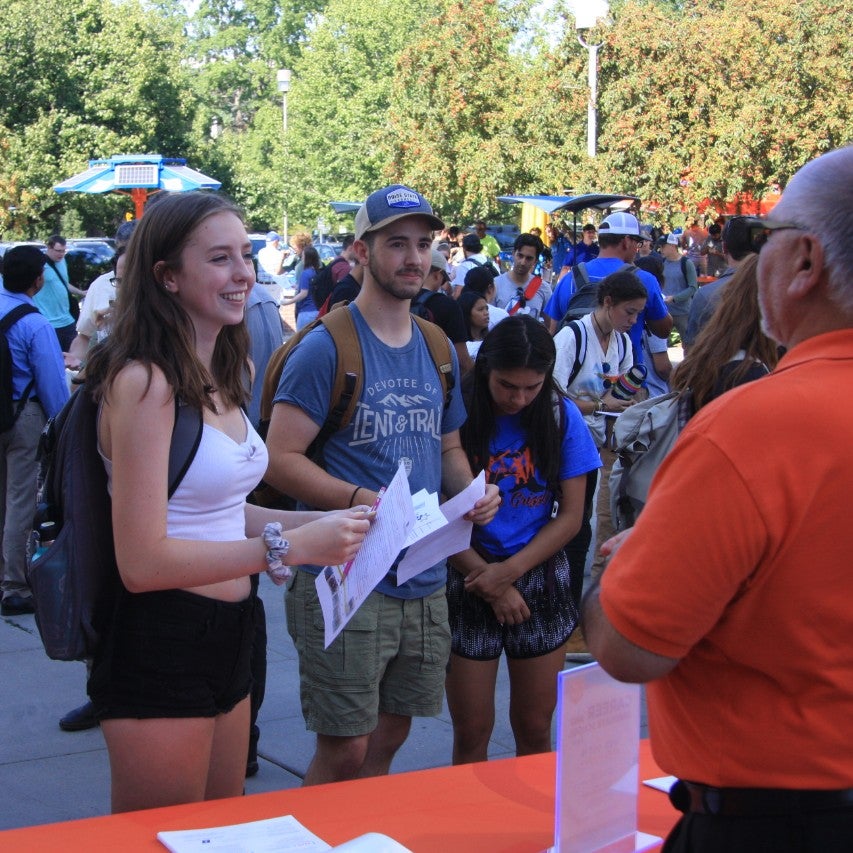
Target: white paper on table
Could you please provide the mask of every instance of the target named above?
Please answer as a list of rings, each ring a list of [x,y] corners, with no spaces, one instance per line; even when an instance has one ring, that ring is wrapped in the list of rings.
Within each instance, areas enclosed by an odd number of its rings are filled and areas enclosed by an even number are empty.
[[[485,494],[485,472],[481,471],[464,490],[443,504],[439,508],[447,523],[427,535],[410,546],[406,554],[397,567],[397,585],[402,584],[449,556],[464,550],[470,546],[472,523],[463,518]]]
[[[376,515],[357,555],[348,568],[340,566],[326,566],[314,580],[324,620],[324,640],[326,649],[345,626],[368,596],[388,572],[401,549],[409,531],[416,522],[405,467],[401,464],[381,499]]]
[[[288,853],[292,851],[328,851],[333,848],[308,830],[292,816],[283,816],[277,818],[204,829],[158,832],[157,838],[171,853],[208,853],[212,851],[219,853]]]
[[[346,842],[333,848],[333,851],[341,851],[341,853],[411,853],[413,852],[385,834],[371,832]]]
[[[654,789],[669,793],[673,785],[677,780],[677,776],[663,776],[645,780],[643,780],[643,784]]]
[[[437,493],[427,493],[426,489],[422,489],[412,496],[413,508],[415,514],[416,522],[410,531],[403,546],[408,547],[430,533],[446,525],[447,521],[440,508]]]

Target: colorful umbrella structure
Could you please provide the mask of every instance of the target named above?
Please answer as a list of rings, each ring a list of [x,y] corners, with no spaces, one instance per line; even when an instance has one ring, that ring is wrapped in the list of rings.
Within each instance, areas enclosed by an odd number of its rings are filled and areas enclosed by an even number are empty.
[[[528,231],[534,224],[542,230],[552,214],[558,211],[566,211],[573,213],[575,233],[577,230],[577,215],[580,211],[591,208],[603,211],[608,210],[625,210],[638,203],[639,199],[634,196],[596,193],[577,196],[551,195],[514,195],[497,197],[498,201],[509,204],[522,204],[522,231]]]
[[[161,191],[182,192],[200,189],[219,190],[221,183],[187,166],[184,158],[167,158],[155,155],[117,155],[107,159],[90,160],[88,170],[71,177],[53,187],[57,193],[73,192],[96,193],[114,192],[129,195],[134,202],[136,219],[141,218],[148,196]]]

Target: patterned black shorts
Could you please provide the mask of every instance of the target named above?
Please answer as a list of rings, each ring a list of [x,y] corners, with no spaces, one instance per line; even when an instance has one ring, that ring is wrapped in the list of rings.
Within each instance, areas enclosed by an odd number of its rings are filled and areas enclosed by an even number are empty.
[[[532,568],[513,584],[523,597],[531,613],[530,619],[518,625],[502,625],[498,623],[490,604],[483,599],[465,591],[463,576],[453,568],[448,568],[447,594],[452,641],[452,652],[468,659],[485,661],[497,659],[504,650],[508,658],[519,659],[538,657],[550,653],[565,643],[577,625],[578,613],[570,592],[570,566],[565,553],[561,550],[548,560]]]

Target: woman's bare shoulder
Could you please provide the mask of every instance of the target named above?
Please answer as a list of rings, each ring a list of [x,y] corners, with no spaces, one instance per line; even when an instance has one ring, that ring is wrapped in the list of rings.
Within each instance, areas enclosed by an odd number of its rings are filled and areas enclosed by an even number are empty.
[[[158,366],[137,361],[131,361],[118,372],[107,395],[107,402],[111,405],[119,405],[123,403],[162,406],[174,399],[174,393],[163,372]]]

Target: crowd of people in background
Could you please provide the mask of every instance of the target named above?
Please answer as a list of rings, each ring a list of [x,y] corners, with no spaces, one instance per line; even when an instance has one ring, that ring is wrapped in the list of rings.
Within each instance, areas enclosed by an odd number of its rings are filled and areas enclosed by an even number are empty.
[[[850,840],[850,747],[844,737],[831,748],[848,754],[846,767],[802,756],[794,772],[774,745],[749,747],[755,759],[747,771],[730,754],[709,758],[679,743],[675,708],[724,700],[722,669],[749,651],[727,633],[725,614],[736,620],[758,613],[766,598],[803,591],[802,575],[774,589],[767,565],[801,551],[798,522],[783,529],[776,516],[798,518],[784,476],[767,495],[760,479],[744,485],[738,465],[749,467],[762,456],[758,443],[749,460],[732,437],[739,430],[714,401],[756,382],[765,390],[752,410],[747,389],[730,396],[741,416],[781,436],[779,457],[801,435],[799,414],[788,412],[783,431],[772,407],[796,399],[822,412],[826,447],[849,446],[813,385],[797,386],[795,359],[777,381],[767,380],[787,347],[830,332],[829,351],[850,368],[849,242],[835,250],[821,196],[829,161],[844,181],[853,174],[849,148],[805,168],[765,223],[741,215],[661,234],[627,211],[612,212],[575,233],[557,220],[519,236],[504,252],[482,219],[469,230],[443,224],[422,194],[398,184],[372,193],[357,215],[324,300],[315,296],[322,264],[310,238],[281,249],[279,234],[269,233],[260,257],[257,280],[264,283],[291,268],[295,281],[296,328],[304,335],[283,366],[265,444],[256,433],[259,375],[284,337],[278,305],[257,286],[246,230],[237,207],[211,193],[166,196],[134,227],[119,228],[114,273],[91,284],[75,320],[63,259],[65,241],[56,234],[43,254],[31,246],[7,252],[0,317],[22,303],[38,308],[9,331],[18,419],[2,440],[6,454],[3,527],[3,614],[31,612],[25,575],[26,539],[35,501],[35,439],[67,398],[62,354],[67,366],[86,364],[88,383],[103,404],[98,436],[112,485],[123,616],[89,670],[90,703],[81,710],[101,723],[112,759],[113,805],[118,810],[240,794],[245,773],[257,768],[254,687],[264,678],[253,647],[264,627],[251,577],[268,566],[282,568],[290,633],[299,654],[305,725],[317,734],[306,784],[387,773],[416,716],[438,714],[446,690],[454,730],[453,762],[484,760],[495,717],[494,683],[500,657],[506,654],[510,676],[509,714],[519,755],[549,749],[558,673],[571,637],[586,654],[578,613],[584,610],[593,652],[618,677],[662,683],[652,702],[664,708],[667,724],[654,731],[667,770],[686,778],[681,806],[689,816],[706,814],[705,791],[721,789],[734,814],[755,808],[760,817],[775,788],[833,789],[814,801],[840,814],[835,832]],[[412,486],[453,496],[485,469],[487,492],[468,515],[475,525],[470,548],[398,586],[395,565],[341,635],[326,649],[313,574],[354,555],[371,523],[368,510],[402,461]],[[674,391],[684,399],[687,428],[634,535],[613,539],[608,482],[615,455],[612,426],[636,401]],[[326,420],[336,359],[343,358],[322,318],[331,311],[349,311],[364,361],[359,417],[324,437],[319,455],[311,450]],[[204,458],[173,497],[166,499],[166,465],[173,399],[197,406],[205,420]],[[810,727],[821,727],[816,701],[840,709],[853,703],[850,666],[826,655],[825,686],[803,692]],[[731,494],[718,491],[720,525],[678,515],[698,499],[687,473],[724,477]],[[695,592],[682,580],[691,558],[719,552],[721,562],[710,570],[728,593]],[[300,512],[286,513],[245,503],[260,478],[299,501]],[[649,604],[671,583],[694,611],[649,624]],[[782,639],[759,637],[753,664],[792,696],[772,648]],[[445,372],[453,374],[445,393],[422,321],[440,326],[450,346]],[[853,591],[837,570],[850,548],[812,555],[835,585],[834,598]],[[174,633],[175,623],[227,625],[222,634],[191,646]],[[793,732],[818,755],[827,745],[817,736],[802,737],[794,714],[785,715],[785,737]],[[838,499],[837,478],[814,471],[810,502],[824,490]],[[763,686],[765,727],[784,698]],[[824,527],[834,503],[816,504],[809,527]],[[846,617],[824,628],[837,646],[846,637]],[[168,683],[165,660],[180,657],[183,675]],[[702,542],[700,555],[658,506]],[[684,360],[674,369],[667,354],[670,343],[681,343]],[[591,567],[592,597],[582,604],[584,574]],[[707,695],[700,683],[709,672],[719,696]],[[649,573],[665,584],[644,582],[643,566],[666,565]],[[762,795],[728,794],[728,788],[766,790]],[[827,599],[811,592],[814,618]],[[852,473],[849,451],[841,451],[844,476]],[[748,663],[737,681],[753,689]],[[703,611],[703,595],[716,601],[714,614]]]

